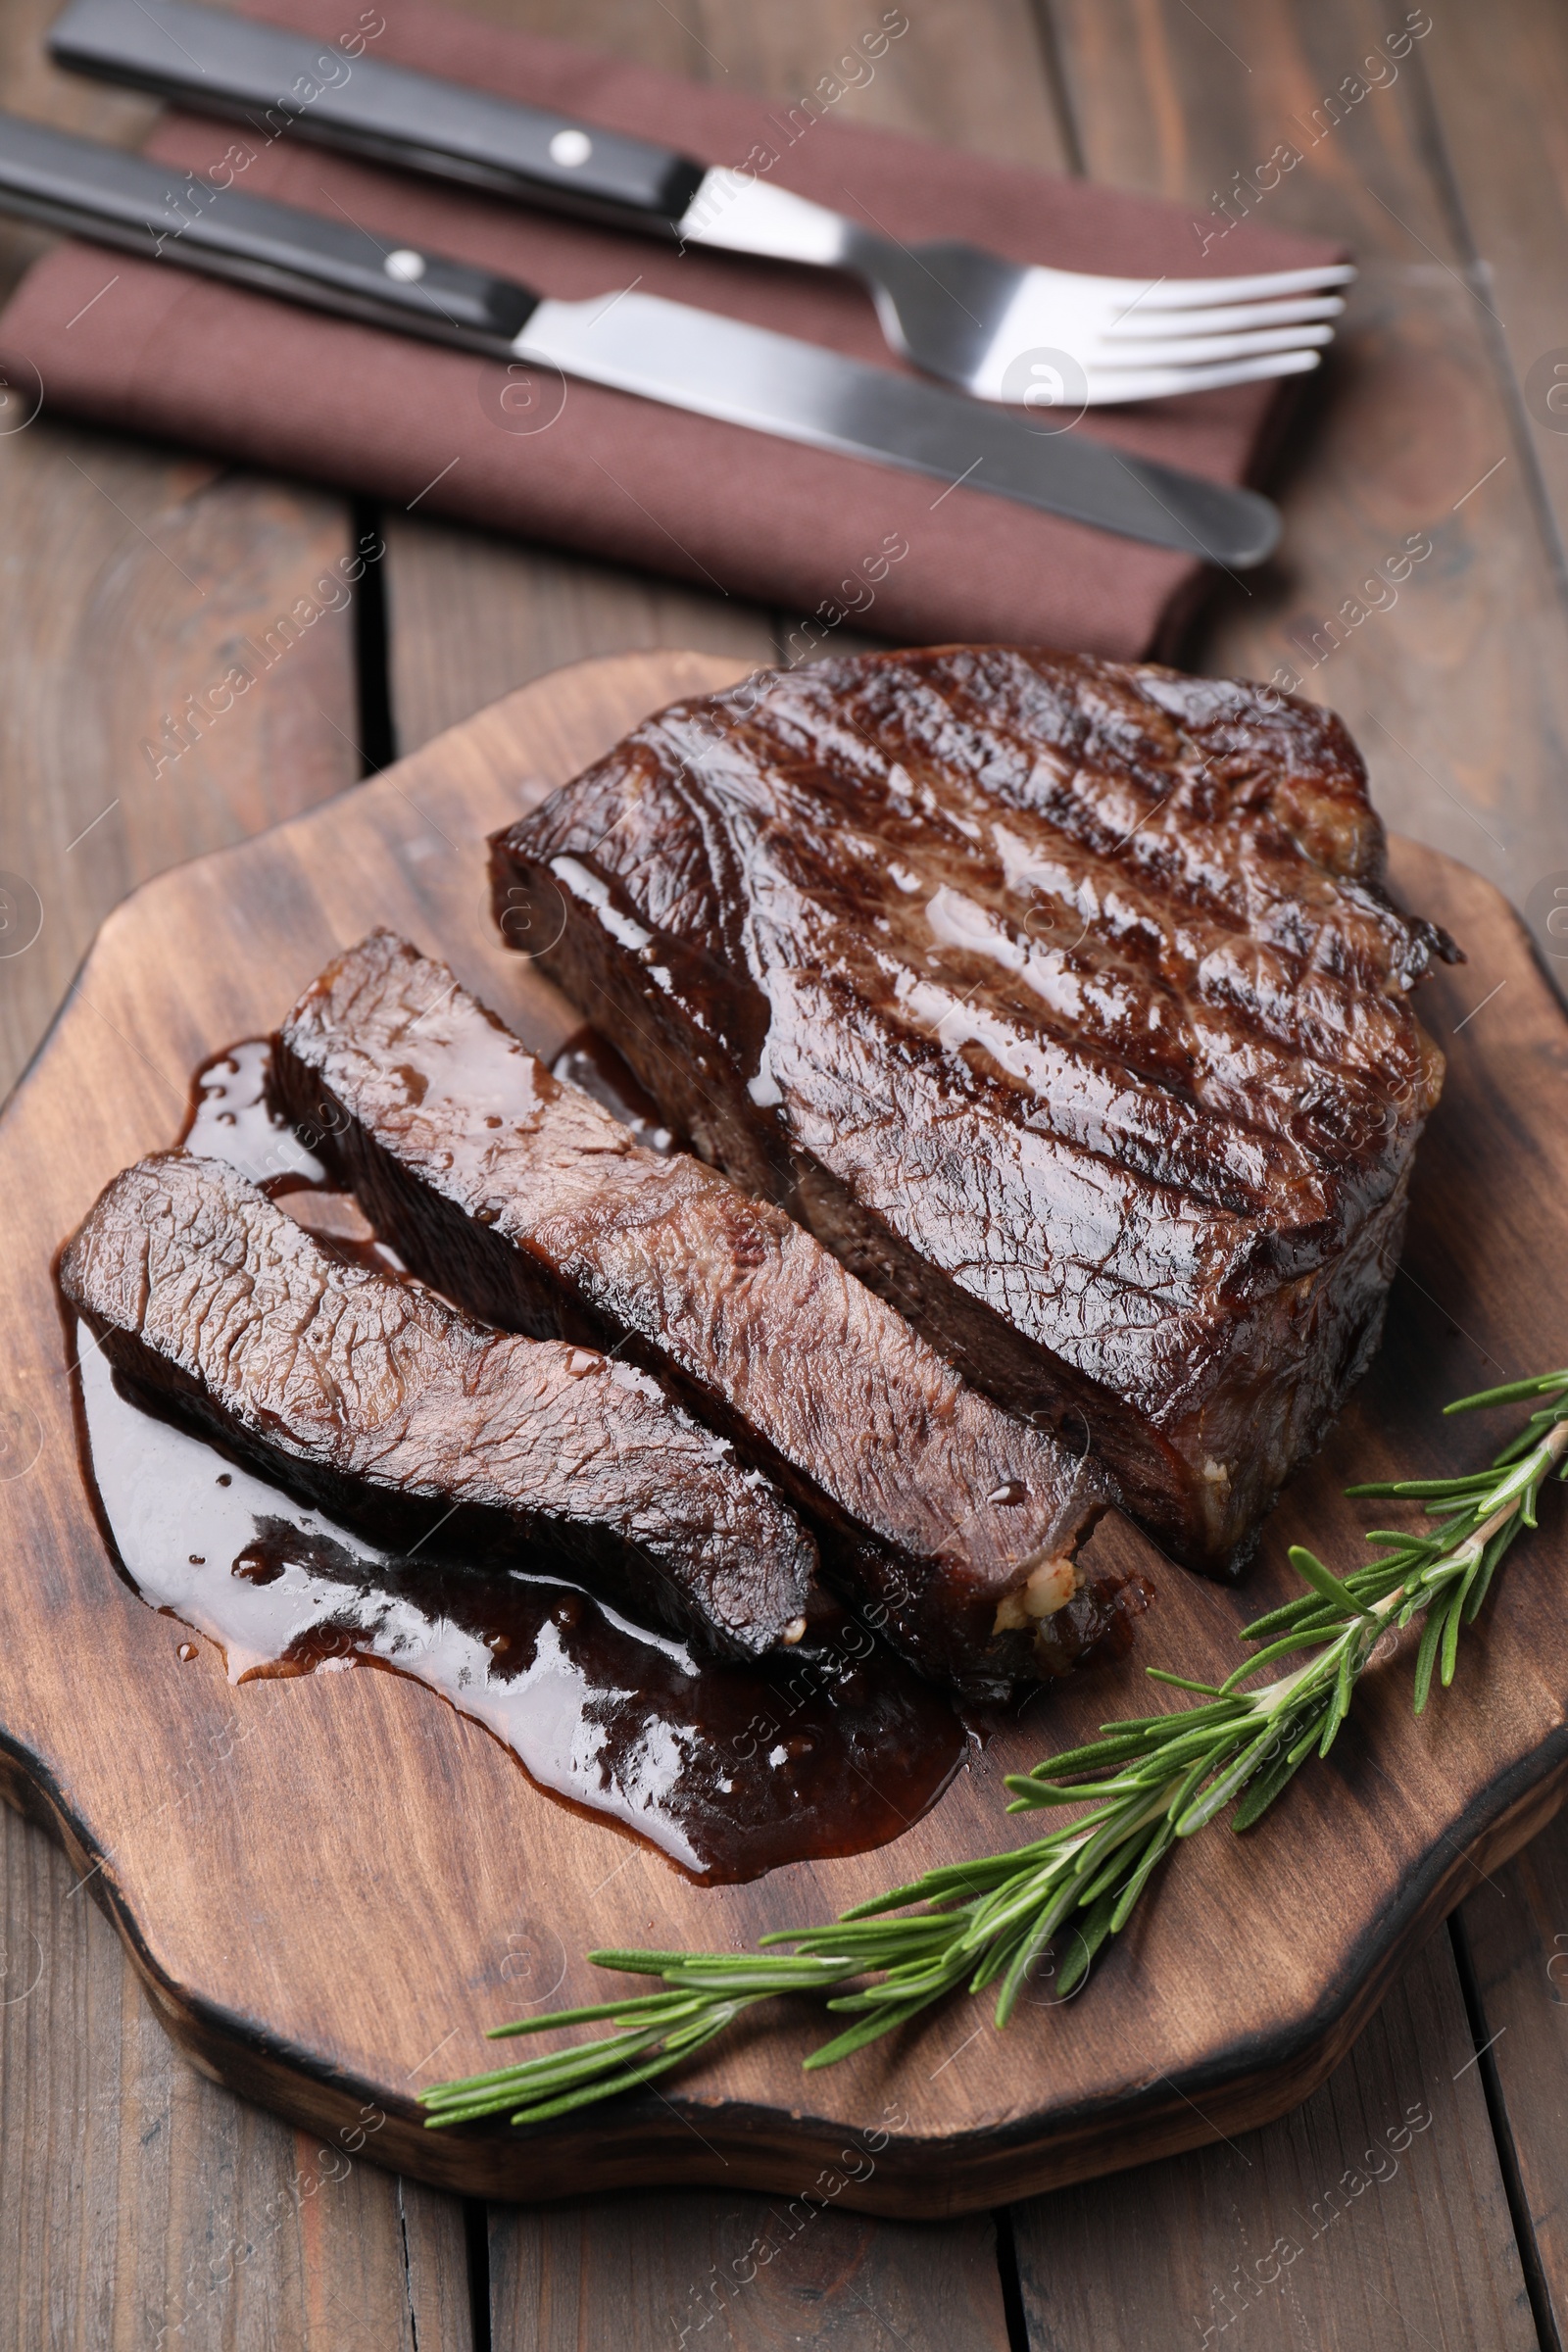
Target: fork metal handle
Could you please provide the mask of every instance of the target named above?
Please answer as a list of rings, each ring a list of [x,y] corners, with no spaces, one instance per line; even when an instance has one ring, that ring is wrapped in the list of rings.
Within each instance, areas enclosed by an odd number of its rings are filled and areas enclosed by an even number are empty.
[[[855,222],[786,189],[738,171],[714,168],[707,172],[690,207],[676,227],[679,240],[744,254],[836,269],[849,263],[858,233]]]

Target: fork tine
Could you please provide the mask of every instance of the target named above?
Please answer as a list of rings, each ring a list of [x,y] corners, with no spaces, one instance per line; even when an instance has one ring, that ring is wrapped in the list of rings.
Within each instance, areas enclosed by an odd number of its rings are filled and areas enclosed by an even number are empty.
[[[1297,328],[1266,328],[1253,333],[1179,336],[1147,342],[1097,340],[1079,349],[1078,355],[1085,366],[1094,368],[1200,365],[1214,365],[1262,355],[1324,347],[1334,339],[1332,326],[1310,325]]]
[[[1156,308],[1197,309],[1216,304],[1264,300],[1318,292],[1352,282],[1356,272],[1353,265],[1340,264],[1306,270],[1243,276],[1188,279],[1168,278],[1147,283],[1141,291]],[[1099,284],[1125,284],[1132,293],[1136,281],[1097,280]]]
[[[1090,370],[1088,374],[1088,405],[1099,406],[1144,401],[1223,388],[1230,385],[1310,371],[1319,365],[1319,355],[1315,350],[1294,352],[1208,368]]]
[[[1180,308],[1168,316],[1153,305],[1141,306],[1120,318],[1102,330],[1105,335],[1130,341],[1146,337],[1152,339],[1169,334],[1177,325],[1184,333],[1195,334],[1292,325],[1339,318],[1347,307],[1343,297],[1331,296],[1232,305],[1200,310]]]

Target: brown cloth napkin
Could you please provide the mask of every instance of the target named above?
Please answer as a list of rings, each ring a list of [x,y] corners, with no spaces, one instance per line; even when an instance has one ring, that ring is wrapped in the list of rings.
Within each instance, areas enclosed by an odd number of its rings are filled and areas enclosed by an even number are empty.
[[[798,612],[905,640],[993,639],[1054,644],[1125,659],[1168,644],[1203,575],[1194,563],[993,498],[795,445],[578,382],[509,389],[505,367],[202,279],[182,269],[67,242],[32,268],[0,319],[0,355],[39,371],[47,409],[353,489],[423,514],[443,514]],[[270,0],[252,12],[330,42],[368,38],[365,54],[529,100],[732,167],[776,154],[768,178],[904,240],[961,237],[1020,261],[1138,276],[1288,269],[1329,259],[1337,249],[1247,222],[1215,241],[1205,259],[1186,209],[836,122],[823,80],[809,109],[706,87],[414,0]],[[631,285],[753,321],[892,367],[869,301],[853,282],[824,272],[666,246],[336,157],[297,136],[171,114],[149,143],[178,188],[187,170],[454,255],[565,299]],[[1074,429],[1220,480],[1243,481],[1267,438],[1280,394],[1262,385],[1086,416]]]

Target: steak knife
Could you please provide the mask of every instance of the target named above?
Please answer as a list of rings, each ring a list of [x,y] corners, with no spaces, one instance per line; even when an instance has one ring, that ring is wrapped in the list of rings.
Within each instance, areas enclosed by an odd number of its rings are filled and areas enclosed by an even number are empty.
[[[334,314],[505,360],[521,362],[759,431],[989,493],[1150,544],[1241,570],[1262,562],[1278,543],[1279,513],[1261,496],[1130,457],[1071,430],[1049,434],[938,387],[719,315],[628,289],[586,300],[560,301],[426,249],[383,243],[358,225],[173,173],[169,166],[0,114],[0,209],[139,255],[223,277]]]

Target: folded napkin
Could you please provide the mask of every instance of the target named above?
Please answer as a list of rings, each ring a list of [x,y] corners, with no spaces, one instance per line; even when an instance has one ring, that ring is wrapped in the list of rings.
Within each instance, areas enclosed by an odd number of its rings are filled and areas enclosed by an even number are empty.
[[[890,639],[1047,642],[1125,659],[1168,644],[1203,575],[1197,564],[961,488],[811,450],[584,384],[510,384],[504,366],[333,318],[169,267],[69,241],[35,264],[0,318],[0,356],[38,369],[48,409],[348,488],[816,616],[816,635],[844,618]],[[1296,268],[1333,257],[1334,248],[1245,222],[1203,255],[1186,209],[837,122],[824,78],[811,105],[787,106],[707,87],[413,0],[268,0],[251,13],[366,53],[648,137],[710,163],[765,170],[769,179],[905,240],[962,237],[1015,260],[1140,276]],[[172,166],[172,191],[190,172],[360,223],[391,241],[425,244],[568,300],[632,284],[895,368],[863,291],[832,274],[647,241],[334,156],[296,135],[169,114],[147,151]],[[1073,429],[1223,481],[1246,479],[1276,419],[1280,392],[1264,384],[1088,416]]]

